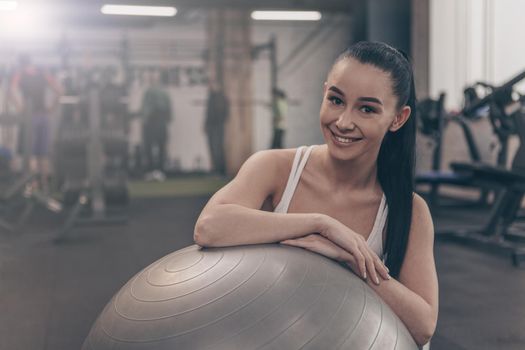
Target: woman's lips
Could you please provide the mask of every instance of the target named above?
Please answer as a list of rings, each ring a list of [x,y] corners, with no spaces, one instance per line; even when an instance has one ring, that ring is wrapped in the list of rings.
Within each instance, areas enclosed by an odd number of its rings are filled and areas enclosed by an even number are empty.
[[[330,130],[332,134],[332,137],[338,144],[347,145],[353,144],[363,139],[359,137],[357,137],[341,136],[336,134],[332,131]]]

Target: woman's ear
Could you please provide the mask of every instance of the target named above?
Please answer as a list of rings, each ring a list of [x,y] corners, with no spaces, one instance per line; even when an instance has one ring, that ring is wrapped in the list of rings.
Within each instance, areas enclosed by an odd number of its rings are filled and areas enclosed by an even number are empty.
[[[408,106],[404,106],[394,119],[389,129],[389,131],[394,132],[400,129],[408,120],[411,114],[411,108]]]

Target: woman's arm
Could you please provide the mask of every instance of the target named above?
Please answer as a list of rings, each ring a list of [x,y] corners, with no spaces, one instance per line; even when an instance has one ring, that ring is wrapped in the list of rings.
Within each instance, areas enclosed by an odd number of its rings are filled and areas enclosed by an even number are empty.
[[[416,342],[420,345],[426,344],[430,339],[435,331],[438,314],[438,282],[433,252],[434,240],[434,233],[432,220],[428,207],[425,202],[419,195],[415,194],[413,202],[413,215],[406,255],[400,272],[399,281],[393,279],[384,282],[378,286],[372,283],[368,283],[393,310],[404,323]]]
[[[264,243],[272,243],[287,239],[297,238],[318,231],[321,214],[291,214],[275,213],[246,207],[236,204],[219,204],[210,208],[201,214],[195,226],[194,239],[199,246],[214,247]]]
[[[251,156],[243,165],[235,178],[212,197],[203,210],[195,224],[194,239],[197,244],[203,246],[225,246],[277,242],[285,239],[294,238],[318,231],[322,214],[286,214],[267,212],[260,209],[267,198],[276,194],[280,181],[286,181],[289,171],[283,164],[291,163],[293,155],[284,151],[262,151]]]
[[[213,247],[276,242],[298,238],[314,233],[334,231],[333,235],[344,236],[348,247],[347,252],[355,261],[357,273],[365,278],[368,272],[374,279],[378,281],[378,273],[386,278],[387,270],[376,254],[372,252],[362,237],[334,219],[320,213],[279,213],[267,212],[260,209],[267,198],[275,195],[278,190],[280,181],[287,178],[290,168],[283,165],[291,163],[291,156],[283,151],[266,151],[257,153],[248,159],[239,171],[238,176],[213,196],[203,210],[196,223],[194,234],[194,240],[198,245],[206,247]]]
[[[406,256],[400,274],[399,282],[389,276],[382,281],[372,278],[366,279],[368,283],[393,310],[406,326],[414,339],[420,346],[426,344],[434,333],[437,321],[438,307],[438,285],[433,254],[433,248],[434,236],[432,220],[427,206],[421,197],[415,194],[413,205],[413,216]],[[282,243],[304,248],[326,256],[333,259],[344,262],[357,274],[359,270],[354,257],[341,247],[326,237],[318,234],[314,234],[296,239],[283,241]]]

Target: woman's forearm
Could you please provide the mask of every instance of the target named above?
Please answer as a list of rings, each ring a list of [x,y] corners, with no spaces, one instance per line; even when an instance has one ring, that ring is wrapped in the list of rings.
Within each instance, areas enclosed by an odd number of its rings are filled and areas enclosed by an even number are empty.
[[[261,210],[248,208],[237,204],[220,204],[202,214],[195,224],[194,239],[198,245],[214,247],[250,244],[279,242],[286,239],[297,238],[312,233],[319,232],[323,215],[314,213],[294,214],[286,214],[269,212]]]
[[[422,346],[428,342],[434,333],[437,321],[433,315],[435,314],[429,304],[420,296],[409,289],[398,281],[393,279],[382,281],[379,286],[368,279],[367,281],[369,286],[376,291],[379,296],[387,303],[394,312],[403,322],[418,345]]]

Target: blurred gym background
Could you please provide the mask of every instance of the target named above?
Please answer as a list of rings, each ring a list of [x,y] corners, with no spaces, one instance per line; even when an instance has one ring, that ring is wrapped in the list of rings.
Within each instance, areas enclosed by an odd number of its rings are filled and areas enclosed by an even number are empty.
[[[162,0],[156,1],[0,0],[0,301],[0,349],[78,349],[103,305],[133,274],[167,253],[191,244],[194,221],[209,197],[235,175],[241,164],[255,151],[323,143],[318,120],[324,79],[336,56],[350,44],[362,40],[383,41],[408,53],[413,62],[419,106],[417,163],[418,189],[431,206],[436,227],[436,259],[440,281],[441,310],[431,349],[523,349],[525,314],[522,233],[520,225],[525,163],[520,151],[525,135],[521,122],[524,113],[525,41],[518,39],[525,3],[519,0]]]

